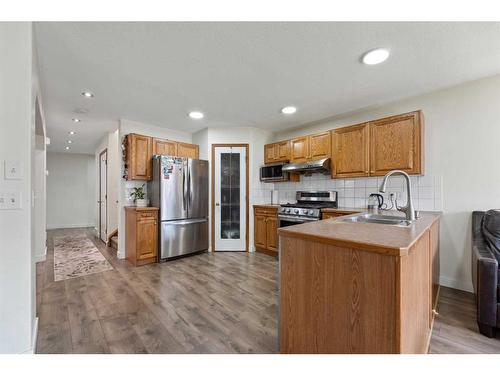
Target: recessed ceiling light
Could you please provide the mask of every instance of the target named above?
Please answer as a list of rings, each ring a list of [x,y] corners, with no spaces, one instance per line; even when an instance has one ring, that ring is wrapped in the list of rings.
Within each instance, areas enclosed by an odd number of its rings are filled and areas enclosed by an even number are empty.
[[[73,118],[72,121],[76,123],[82,122],[81,121],[81,120],[77,118]]]
[[[293,106],[287,106],[283,108],[282,107],[281,112],[284,114],[292,114],[296,112],[297,110],[297,108]]]
[[[70,135],[74,135],[77,133],[74,131],[70,131],[69,133]]]
[[[89,91],[85,91],[81,93],[84,97],[89,98],[93,98],[94,96],[95,95],[91,92]]]
[[[72,140],[68,140],[67,143],[70,144],[72,143]]]
[[[70,150],[70,147],[68,146],[65,147],[66,150]]]
[[[388,58],[390,54],[388,49],[382,48],[378,48],[373,50],[372,50],[365,53],[362,57],[362,62],[367,65],[374,65],[379,64],[383,62]]]
[[[202,112],[196,111],[191,111],[193,112],[189,112],[189,114],[188,114],[190,118],[195,119],[200,119],[204,118],[204,114]]]

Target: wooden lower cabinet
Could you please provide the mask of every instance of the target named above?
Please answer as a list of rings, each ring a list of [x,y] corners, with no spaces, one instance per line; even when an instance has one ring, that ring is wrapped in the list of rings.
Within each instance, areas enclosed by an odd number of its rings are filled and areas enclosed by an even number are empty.
[[[158,208],[152,207],[138,208],[140,207],[126,207],[126,225],[125,229],[126,255],[127,260],[136,266],[157,262],[158,234]]]
[[[425,230],[406,252],[394,253],[357,248],[356,243],[330,244],[326,239],[314,239],[280,232],[280,353],[331,353],[344,354],[351,353],[366,354],[399,353],[414,354],[427,352],[431,334],[433,318],[433,280],[439,277],[439,270],[433,274],[437,266],[433,254],[438,254],[438,223],[434,222],[431,227]]]
[[[278,208],[271,206],[254,206],[254,244],[256,251],[265,253],[269,255],[276,256],[278,255],[278,237],[277,233],[278,225],[277,212]]]

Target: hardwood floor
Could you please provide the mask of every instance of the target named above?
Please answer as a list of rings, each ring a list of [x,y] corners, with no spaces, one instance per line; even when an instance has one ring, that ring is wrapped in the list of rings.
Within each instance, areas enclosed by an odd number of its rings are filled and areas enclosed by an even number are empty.
[[[39,318],[37,353],[278,353],[277,329],[278,305],[277,279],[278,275],[278,263],[275,258],[259,253],[229,253],[203,254],[170,262],[153,264],[135,268],[123,260],[118,260],[114,249],[108,248],[87,229],[48,230],[48,252],[46,262],[37,264],[37,310]],[[438,309],[440,315],[436,317],[429,353],[500,353],[500,339],[491,339],[479,334],[475,320],[474,298],[472,294],[442,287]],[[53,265],[53,236],[86,233],[115,269],[78,278],[54,282]]]
[[[39,322],[37,353],[274,353],[278,352],[277,329],[277,261],[273,257],[256,253],[229,253],[203,254],[170,262],[153,264],[135,268],[130,266],[126,261],[117,259],[113,249],[107,247],[92,235],[90,230],[80,229],[48,230],[48,248],[47,261],[37,266],[37,299]],[[58,235],[85,232],[116,270],[55,282],[53,272],[53,237]]]

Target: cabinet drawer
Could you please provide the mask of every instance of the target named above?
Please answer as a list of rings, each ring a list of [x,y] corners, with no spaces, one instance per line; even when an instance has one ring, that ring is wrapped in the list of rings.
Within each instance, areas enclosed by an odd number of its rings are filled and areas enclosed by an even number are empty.
[[[138,216],[139,219],[144,218],[156,218],[157,216],[156,212],[140,212],[139,211]]]
[[[277,210],[275,209],[257,208],[255,208],[254,211],[254,215],[257,216],[257,215],[264,216],[276,216],[277,214]]]

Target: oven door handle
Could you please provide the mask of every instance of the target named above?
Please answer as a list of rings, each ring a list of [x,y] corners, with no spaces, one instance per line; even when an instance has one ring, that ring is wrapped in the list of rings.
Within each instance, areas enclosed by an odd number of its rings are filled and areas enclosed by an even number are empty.
[[[300,223],[316,221],[320,220],[318,218],[296,217],[290,216],[278,215],[278,220]]]

